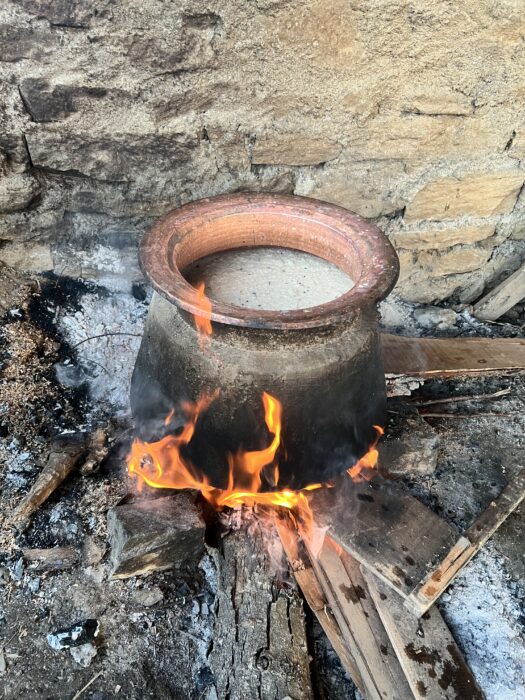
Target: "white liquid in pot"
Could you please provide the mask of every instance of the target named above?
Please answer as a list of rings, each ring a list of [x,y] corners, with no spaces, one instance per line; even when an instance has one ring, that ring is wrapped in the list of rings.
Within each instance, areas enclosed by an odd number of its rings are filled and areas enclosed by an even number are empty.
[[[354,283],[347,274],[329,262],[311,254],[285,248],[259,247],[227,251],[208,256],[198,261],[185,271],[184,277],[193,285],[204,281],[206,296],[213,300],[255,310],[282,311],[313,307],[333,300],[350,290]]]

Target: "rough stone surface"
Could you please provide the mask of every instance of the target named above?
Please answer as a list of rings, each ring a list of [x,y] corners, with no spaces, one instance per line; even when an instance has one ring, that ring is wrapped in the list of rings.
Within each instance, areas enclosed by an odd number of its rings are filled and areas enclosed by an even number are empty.
[[[3,178],[0,175],[0,213],[6,213],[18,211],[28,207],[38,194],[40,190],[38,181],[30,175],[24,174],[14,174]]]
[[[457,178],[444,178],[428,184],[418,192],[412,202],[407,208],[405,217],[407,221],[422,219],[437,220],[446,220],[467,215],[485,217],[508,212],[515,205],[517,196],[525,180],[525,173],[521,171],[504,171],[496,173],[480,173]]]
[[[100,0],[93,4],[80,0],[15,0],[0,7],[0,211],[3,215],[0,240],[50,246],[58,270],[79,251],[102,246],[133,255],[142,232],[157,218],[176,206],[200,197],[241,190],[297,193],[334,202],[378,221],[400,250],[431,251],[436,258],[448,247],[468,244],[484,252],[458,273],[447,267],[427,285],[427,259],[411,256],[412,282],[400,281],[399,297],[426,301],[467,294],[493,282],[507,256],[525,257],[524,138],[522,103],[525,60],[521,39],[525,30],[522,7],[518,0],[471,0],[461,4],[374,0],[367,4],[305,0],[276,0],[164,3],[159,0]],[[431,222],[447,221],[442,229]]]
[[[269,136],[257,140],[252,150],[252,163],[264,165],[316,165],[333,160],[338,156],[341,150],[341,145],[329,139],[320,139],[313,137],[309,138],[301,135],[286,135],[276,139]]]
[[[36,243],[31,245],[27,244],[18,244],[10,242],[0,247],[0,261],[12,268],[21,269],[32,272],[40,272],[53,270],[54,263],[49,244]]]
[[[113,578],[122,578],[172,568],[181,568],[192,564],[196,566],[204,552],[204,522],[190,495],[182,492],[174,495],[150,500],[140,500],[133,503],[117,506],[108,512],[108,537],[111,548],[110,560]]]
[[[422,418],[414,416],[405,421],[402,432],[394,437],[385,439],[380,445],[380,470],[386,477],[397,478],[408,476],[427,476],[433,474],[437,465],[439,453],[439,437],[435,430]]]
[[[397,248],[413,250],[425,250],[430,249],[439,250],[461,244],[472,244],[486,239],[493,235],[495,231],[495,224],[485,224],[481,225],[470,225],[460,226],[456,228],[449,227],[443,228],[429,228],[410,230],[402,230],[391,235],[390,239]]]

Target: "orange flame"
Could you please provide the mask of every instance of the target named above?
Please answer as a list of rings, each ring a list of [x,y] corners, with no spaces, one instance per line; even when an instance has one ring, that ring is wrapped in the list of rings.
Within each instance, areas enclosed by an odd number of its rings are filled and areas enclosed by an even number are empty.
[[[358,460],[358,462],[347,470],[348,474],[354,482],[359,483],[365,481],[370,481],[377,466],[379,454],[377,447],[378,440],[384,435],[384,430],[381,426],[375,425],[373,427],[377,433],[376,438],[365,455]]]
[[[301,532],[304,538],[309,539],[311,550],[319,551],[324,535],[316,530],[306,493],[330,484],[312,484],[299,491],[288,489],[260,492],[264,479],[269,486],[277,487],[279,480],[279,471],[276,456],[281,442],[282,420],[282,407],[280,401],[265,391],[262,396],[266,426],[273,436],[267,448],[255,451],[240,450],[235,454],[227,454],[229,469],[227,486],[224,490],[213,486],[181,453],[181,449],[191,441],[199,415],[208,408],[217,395],[203,396],[195,404],[187,403],[182,406],[188,418],[179,435],[169,435],[156,442],[146,443],[137,438],[133,442],[128,459],[128,473],[136,478],[140,487],[144,484],[154,488],[187,489],[197,490],[216,508],[247,506],[280,507],[290,511],[295,525]],[[375,445],[383,433],[381,426],[374,426],[378,436],[367,453],[346,471],[353,480],[360,481],[371,478],[372,471],[377,465],[378,452]],[[174,414],[170,411],[169,420]]]
[[[212,333],[211,315],[212,309],[212,305],[210,300],[205,294],[205,282],[200,282],[196,288],[196,304],[199,309],[199,314],[193,314],[196,329],[198,334],[198,338],[199,346],[202,351],[206,350]]]

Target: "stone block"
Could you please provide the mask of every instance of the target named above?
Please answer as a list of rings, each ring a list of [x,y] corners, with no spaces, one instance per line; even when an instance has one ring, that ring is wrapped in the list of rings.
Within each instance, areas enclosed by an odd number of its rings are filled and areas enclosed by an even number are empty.
[[[437,277],[474,271],[484,265],[490,257],[492,251],[479,247],[467,247],[460,246],[447,249],[444,253],[434,252],[425,252],[416,256],[416,264],[429,272],[432,276]]]
[[[376,164],[357,165],[344,162],[342,157],[315,185],[308,179],[299,180],[296,190],[296,194],[304,195],[342,206],[366,218],[374,218],[391,213],[402,208],[404,203],[397,190],[396,184],[403,175],[403,167],[398,163],[393,161]]]
[[[172,495],[155,499],[142,499],[132,503],[117,506],[108,512],[108,537],[111,549],[110,560],[113,578],[121,579],[154,571],[179,568],[192,563],[196,565],[204,552],[204,542],[205,526],[204,521],[191,495],[186,492],[179,492]]]
[[[25,26],[22,27],[9,24],[0,24],[0,62],[16,62],[25,59],[33,59],[37,61],[50,53],[53,49],[53,44],[56,48],[56,43],[49,32],[35,30],[31,27]]]
[[[44,79],[27,78],[22,81],[19,88],[24,104],[33,121],[38,123],[57,121],[63,119],[77,111],[76,101],[80,98],[97,98],[104,97],[107,93],[107,89],[82,86],[66,85],[58,85],[52,86]]]
[[[140,178],[146,188],[151,178],[157,179],[160,172],[171,174],[189,161],[196,144],[195,138],[178,133],[170,135],[143,134],[123,134],[107,136],[73,133],[55,127],[41,129],[27,134],[28,147],[34,166],[62,171],[106,181],[127,181]]]
[[[8,243],[0,247],[0,261],[12,268],[19,270],[30,272],[41,272],[53,270],[54,264],[53,259],[49,245],[41,243],[25,244]]]
[[[456,312],[452,309],[429,306],[414,309],[414,318],[419,325],[430,330],[439,329],[447,329],[452,327],[456,324],[457,316]]]
[[[438,159],[457,161],[459,157],[478,158],[483,154],[502,152],[508,139],[508,128],[504,128],[489,118],[480,117],[465,119],[459,119],[445,115],[435,116],[424,114],[405,114],[397,112],[386,112],[378,115],[361,127],[352,129],[347,133],[348,153],[355,160],[387,160],[398,159],[410,165],[426,162],[433,163]]]
[[[40,191],[40,186],[38,181],[32,176],[28,174],[17,174],[4,177],[0,177],[0,213],[9,213],[22,210],[25,208],[36,198]]]
[[[252,151],[251,160],[253,165],[264,164],[301,166],[302,165],[316,165],[336,159],[341,150],[341,145],[332,139],[311,137],[296,134],[282,135],[268,135],[257,139]]]
[[[412,252],[403,250],[399,251],[400,267],[400,280],[407,280],[416,272],[423,272],[428,277],[440,277],[448,275],[459,274],[475,270],[482,266],[491,255],[491,250],[473,246],[469,247],[457,246],[443,252],[435,251]]]
[[[390,235],[390,240],[396,248],[415,250],[441,249],[451,247],[460,244],[472,244],[488,238],[494,234],[495,230],[495,224],[484,224],[482,225],[467,225],[454,227],[438,228],[433,229],[429,228],[397,231]]]
[[[471,174],[456,178],[451,177],[439,179],[424,186],[416,195],[413,200],[407,207],[405,221],[414,221],[419,219],[432,220],[443,220],[452,219],[466,215],[485,217],[508,212],[513,208],[520,190],[525,180],[525,172],[513,170],[493,173],[479,174]]]
[[[80,29],[89,27],[91,20],[95,17],[104,16],[106,9],[110,4],[112,0],[98,0],[94,3],[89,0],[13,0],[13,4],[17,5],[30,14],[40,18],[44,18],[53,26],[66,27]]]
[[[439,90],[435,94],[421,93],[412,96],[401,100],[402,104],[401,108],[403,112],[410,113],[434,116],[467,116],[472,114],[474,110],[471,99],[461,93],[454,91]]]

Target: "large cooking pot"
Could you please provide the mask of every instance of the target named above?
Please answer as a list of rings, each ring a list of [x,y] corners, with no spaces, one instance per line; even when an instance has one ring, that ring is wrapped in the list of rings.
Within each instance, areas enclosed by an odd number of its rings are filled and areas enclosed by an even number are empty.
[[[276,397],[283,405],[282,445],[279,451],[280,485],[298,487],[325,480],[351,466],[367,450],[375,435],[374,425],[384,422],[385,384],[378,331],[377,303],[389,293],[397,279],[399,267],[395,252],[385,235],[375,226],[343,208],[308,198],[281,195],[240,193],[201,200],[181,207],[161,219],[144,238],[140,252],[142,270],[155,289],[132,379],[131,409],[143,438],[151,439],[171,409],[220,389],[220,394],[200,416],[192,439],[186,449],[188,458],[218,487],[226,485],[228,452],[260,449],[269,443],[261,397],[264,391]],[[336,299],[311,308],[273,311],[244,308],[211,299],[212,336],[206,348],[199,341],[194,319],[210,315],[195,288],[185,279],[184,272],[195,262],[213,253],[255,246],[271,246],[298,250],[323,258],[347,273],[355,285]]]

